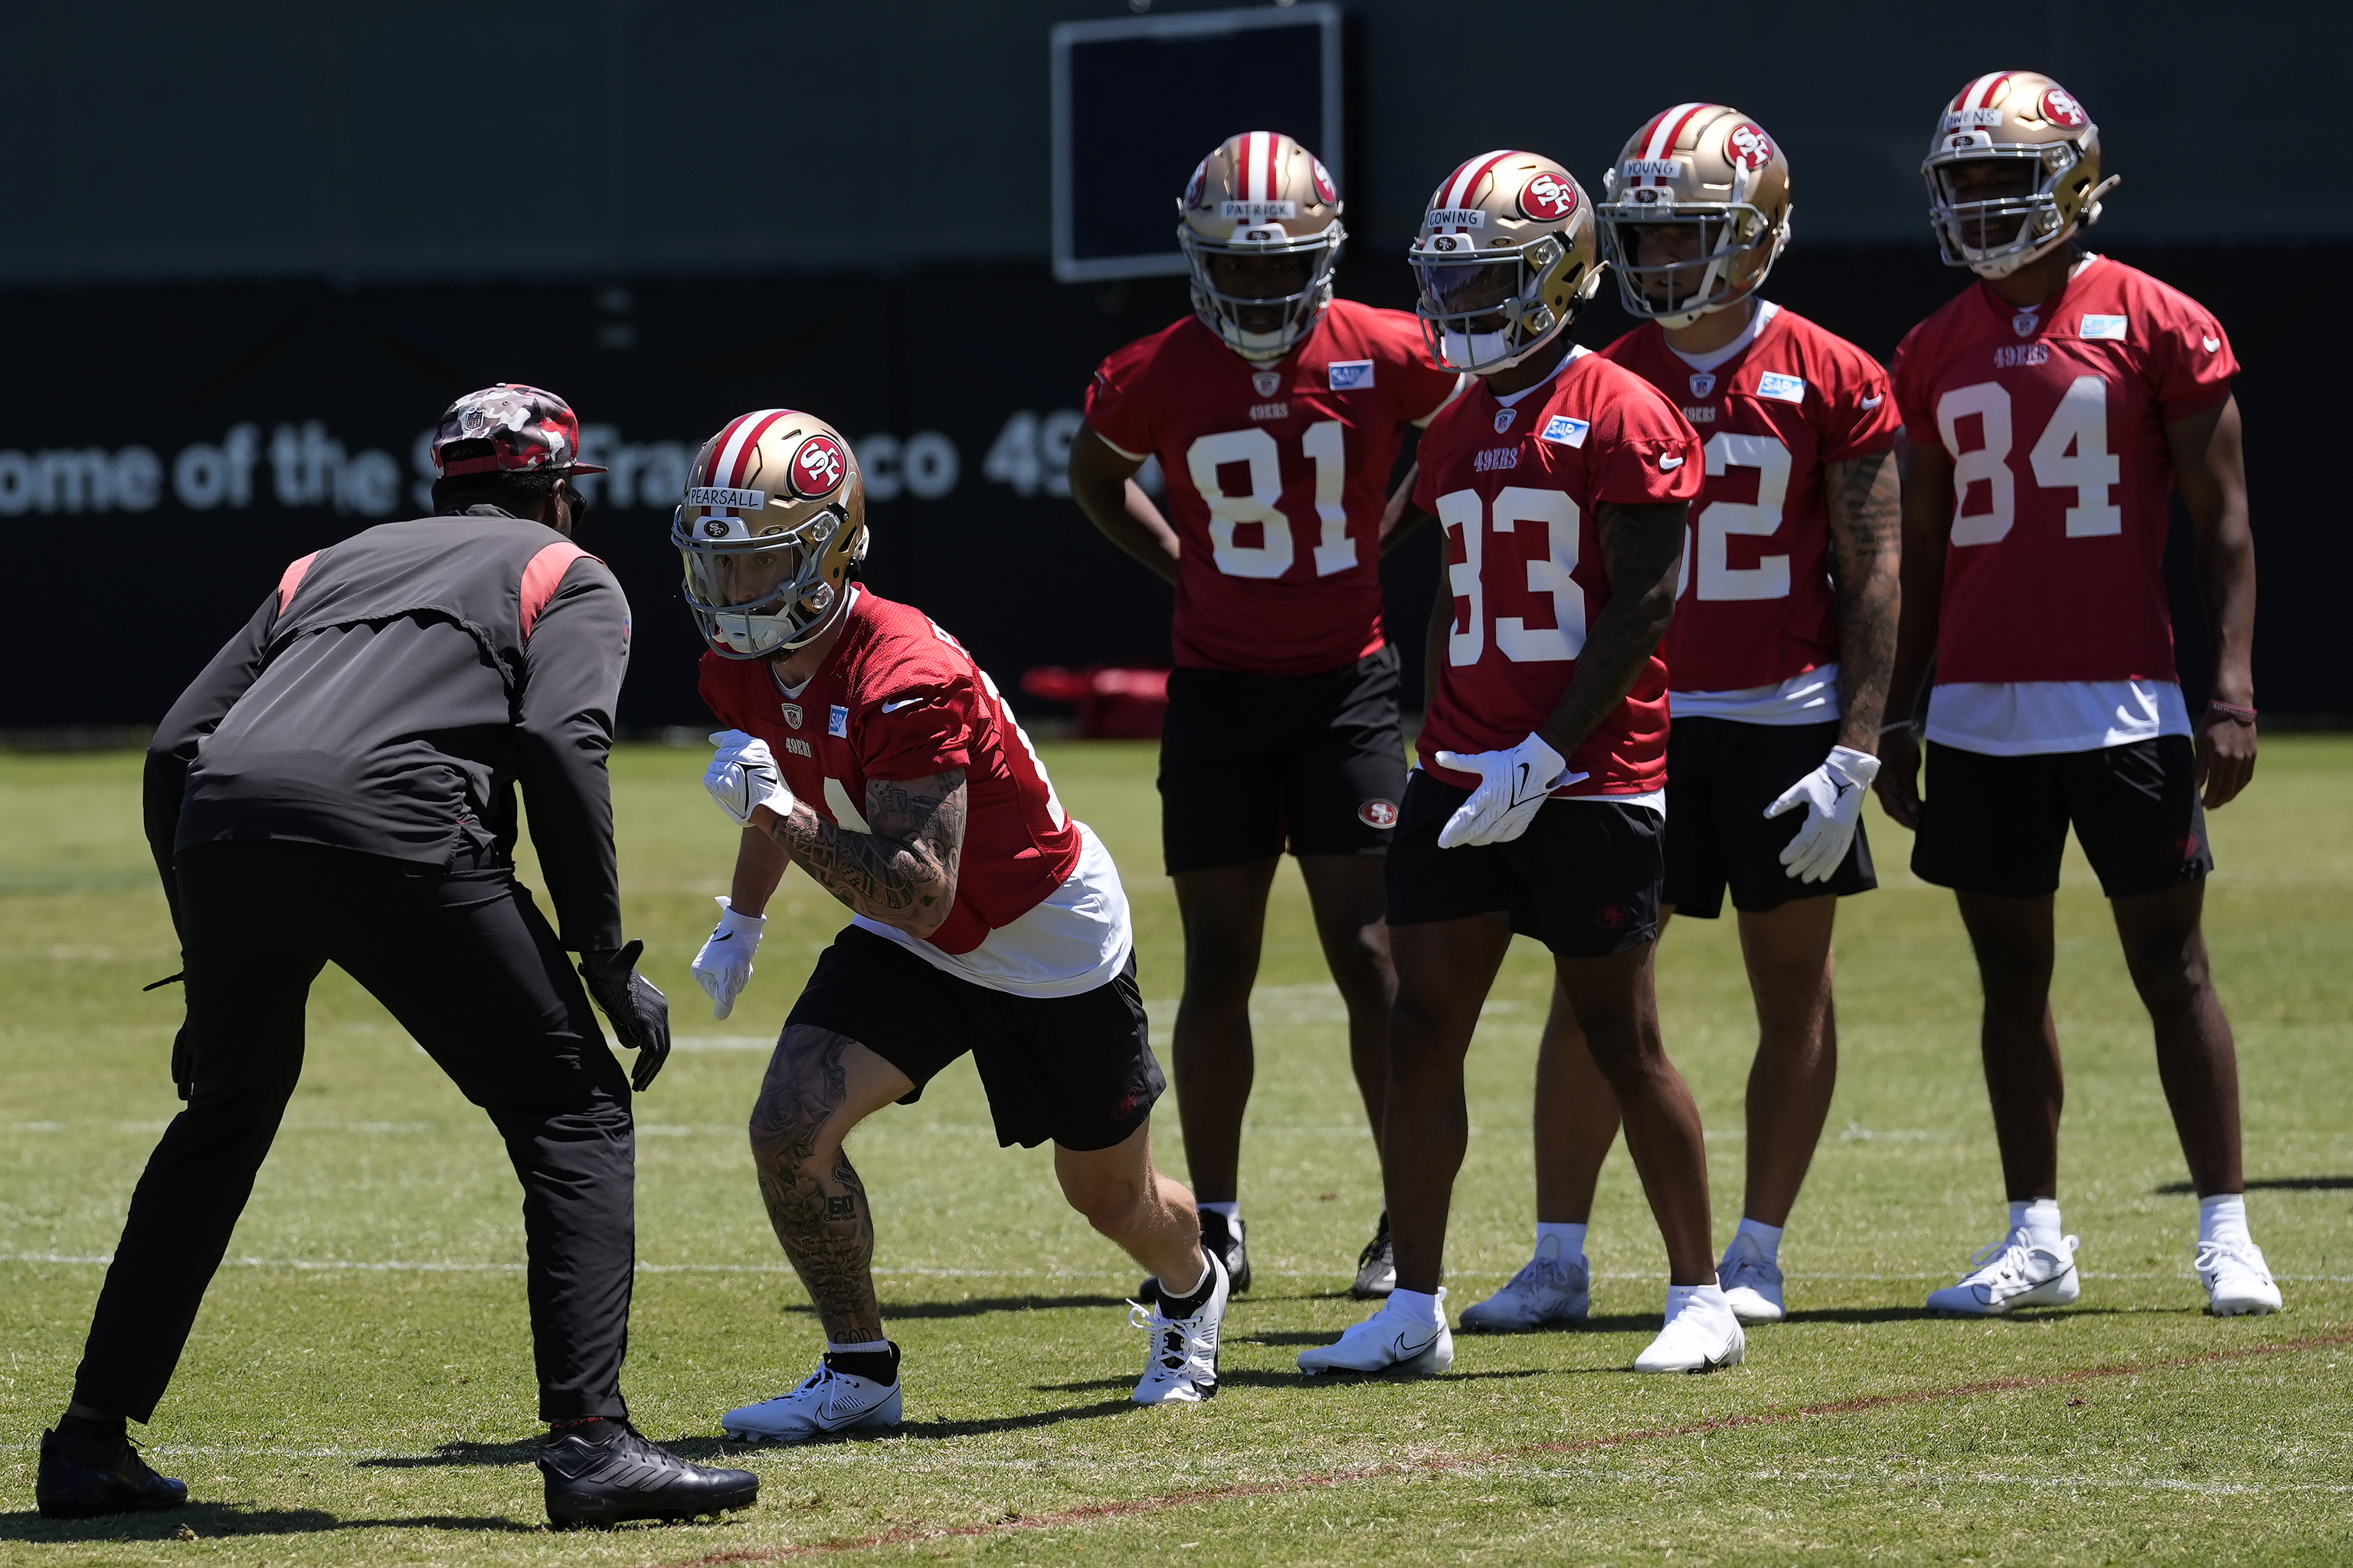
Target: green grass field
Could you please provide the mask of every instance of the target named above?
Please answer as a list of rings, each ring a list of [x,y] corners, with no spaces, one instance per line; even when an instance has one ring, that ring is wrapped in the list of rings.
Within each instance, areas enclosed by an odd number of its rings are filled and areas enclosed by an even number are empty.
[[[1949,896],[1902,874],[1908,836],[1874,819],[1887,887],[1846,906],[1840,940],[1843,1082],[1786,1248],[1793,1320],[1752,1332],[1748,1364],[1706,1379],[1640,1379],[1624,1371],[1659,1321],[1665,1264],[1620,1145],[1595,1218],[1596,1319],[1588,1332],[1461,1340],[1453,1374],[1424,1382],[1306,1385],[1293,1358],[1361,1314],[1344,1292],[1376,1207],[1377,1169],[1346,1076],[1343,1027],[1293,876],[1281,881],[1257,1012],[1261,1059],[1244,1173],[1258,1287],[1228,1319],[1223,1396],[1198,1411],[1137,1412],[1126,1401],[1145,1352],[1120,1304],[1135,1270],[1060,1205],[1045,1151],[998,1151],[968,1064],[854,1140],[878,1212],[880,1289],[905,1357],[907,1425],[889,1441],[737,1453],[715,1437],[722,1411],[786,1388],[812,1368],[820,1335],[764,1223],[742,1131],[768,1042],[839,911],[797,875],[781,894],[756,979],[733,1020],[714,1024],[686,969],[725,884],[733,832],[699,789],[700,753],[639,747],[615,759],[628,925],[673,1001],[680,1051],[640,1109],[640,1275],[627,1392],[649,1435],[761,1472],[762,1503],[721,1523],[553,1536],[540,1510],[517,1194],[493,1132],[365,996],[332,969],[315,991],[307,1075],[154,1426],[151,1452],[197,1499],[177,1514],[52,1525],[33,1513],[34,1441],[65,1401],[91,1304],[139,1168],[175,1104],[165,1069],[177,992],[141,994],[177,957],[139,829],[135,756],[0,756],[0,1563],[710,1563],[832,1557],[1030,1563],[1974,1561],[1985,1563],[2346,1562],[2353,1546],[2353,739],[2274,739],[2251,794],[2218,817],[2208,934],[2241,1044],[2253,1223],[2289,1298],[2283,1317],[2213,1321],[2189,1268],[2195,1213],[2135,1001],[2094,885],[2075,859],[2062,897],[2059,1018],[2071,1077],[2061,1192],[2088,1277],[2079,1308],[1981,1324],[1927,1319],[1917,1304],[1998,1230],[2001,1195],[1975,1051],[1976,985]],[[1523,1262],[1530,1239],[1529,1083],[1547,969],[1523,942],[1499,982],[1472,1061],[1473,1146],[1455,1198],[1453,1306],[1482,1296]],[[1668,1039],[1710,1126],[1719,1242],[1736,1220],[1750,1014],[1731,922],[1678,924],[1660,966]],[[1047,748],[1059,789],[1127,868],[1147,997],[1174,999],[1178,927],[1158,860],[1150,749],[1104,744]],[[1172,1100],[1159,1119],[1163,1161],[1183,1171]]]

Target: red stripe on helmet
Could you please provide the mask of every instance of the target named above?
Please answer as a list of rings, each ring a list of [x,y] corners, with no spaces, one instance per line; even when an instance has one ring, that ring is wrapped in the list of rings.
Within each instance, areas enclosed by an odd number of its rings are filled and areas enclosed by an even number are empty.
[[[1990,74],[1988,78],[1980,79],[1979,86],[1982,90],[1978,101],[1968,107],[1984,108],[1992,108],[2015,73],[2004,71]]]
[[[1265,194],[1262,199],[1269,201],[1277,200],[1280,188],[1279,159],[1281,138],[1279,133],[1268,132],[1264,134],[1265,156]]]
[[[1472,158],[1459,167],[1447,185],[1450,194],[1444,205],[1454,207],[1461,207],[1480,181],[1505,159],[1513,155],[1515,150],[1506,149]]]
[[[1654,156],[1671,156],[1683,131],[1702,113],[1717,106],[1705,103],[1689,105],[1686,111],[1663,137],[1660,151]]]
[[[729,488],[741,487],[747,471],[752,456],[765,434],[773,425],[787,417],[789,410],[776,410],[771,412],[748,432],[742,443],[730,476],[723,482]]]

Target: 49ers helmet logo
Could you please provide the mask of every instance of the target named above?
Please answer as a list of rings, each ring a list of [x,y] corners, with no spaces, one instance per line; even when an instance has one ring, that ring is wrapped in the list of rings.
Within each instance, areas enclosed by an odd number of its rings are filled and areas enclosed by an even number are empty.
[[[1205,157],[1193,173],[1185,190],[1181,205],[1189,208],[1200,206],[1208,173],[1208,161]]]
[[[2050,123],[2068,128],[2078,128],[2089,123],[2088,116],[2079,102],[2063,88],[2054,85],[2043,94],[2039,106],[2041,117]]]
[[[1552,222],[1565,218],[1576,210],[1577,201],[1576,186],[1566,178],[1548,172],[1542,172],[1534,176],[1523,189],[1518,199],[1520,209],[1525,217],[1538,221]]]
[[[799,446],[791,461],[788,481],[795,494],[805,499],[815,499],[829,493],[840,485],[848,471],[848,458],[840,445],[828,435],[812,435]]]
[[[1309,159],[1313,184],[1317,202],[1326,206],[1334,205],[1338,199],[1335,186],[1324,166],[1310,154]]]
[[[1727,138],[1725,151],[1729,159],[1750,170],[1760,168],[1769,162],[1774,153],[1774,147],[1766,132],[1753,122],[1743,122],[1734,128]]]

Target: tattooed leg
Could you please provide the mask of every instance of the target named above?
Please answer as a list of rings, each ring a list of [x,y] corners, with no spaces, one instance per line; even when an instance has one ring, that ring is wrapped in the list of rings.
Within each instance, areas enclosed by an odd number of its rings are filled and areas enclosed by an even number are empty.
[[[850,1128],[913,1087],[903,1074],[848,1035],[807,1026],[786,1028],[768,1068],[750,1121],[750,1139],[763,1196],[774,1230],[808,1293],[829,1340],[837,1344],[884,1338],[871,1272],[873,1240],[872,1215],[862,1182],[841,1146]]]

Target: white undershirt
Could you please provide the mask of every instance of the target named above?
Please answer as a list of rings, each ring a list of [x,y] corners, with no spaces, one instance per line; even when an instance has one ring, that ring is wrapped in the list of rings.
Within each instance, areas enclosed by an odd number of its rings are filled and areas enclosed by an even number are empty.
[[[1760,301],[1746,327],[1734,341],[1717,349],[1695,355],[1675,348],[1670,341],[1665,346],[1694,369],[1704,372],[1712,370],[1739,355],[1751,344],[1780,309],[1772,302]]]
[[[1926,726],[1926,738],[1958,748],[1995,756],[2031,755],[2102,749],[2165,736],[2189,736],[2193,731],[2179,683],[2144,680],[2089,682],[1977,683],[1939,684],[1932,692]]]
[[[1793,726],[1835,721],[1842,716],[1839,663],[1833,661],[1776,683],[1749,688],[1704,692],[1669,691],[1671,715],[1676,719],[1705,717],[1774,726]]]
[[[1081,994],[1110,982],[1124,966],[1134,945],[1130,910],[1114,862],[1097,836],[1083,823],[1073,821],[1082,837],[1082,853],[1073,872],[1046,899],[1007,926],[992,929],[979,945],[968,952],[952,955],[901,929],[856,915],[851,924],[897,943],[949,974],[988,989],[1021,996],[1050,998]]]

